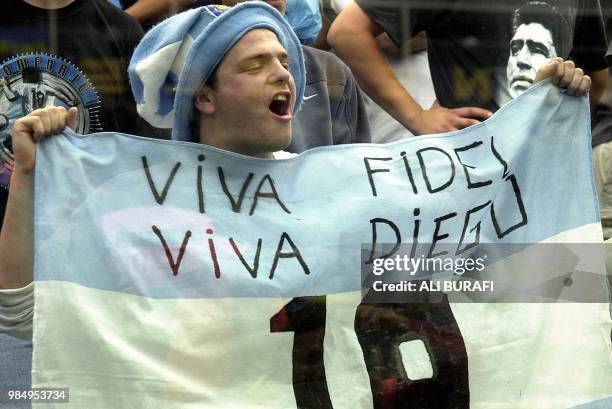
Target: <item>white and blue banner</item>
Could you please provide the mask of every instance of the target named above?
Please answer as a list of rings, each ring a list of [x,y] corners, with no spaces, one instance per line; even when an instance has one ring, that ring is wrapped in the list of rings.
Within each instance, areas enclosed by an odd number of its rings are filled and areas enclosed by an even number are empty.
[[[396,408],[568,408],[612,397],[609,312],[607,302],[454,302],[450,296],[435,304],[362,303],[362,249],[377,243],[451,244],[455,257],[481,243],[596,243],[602,240],[592,175],[588,104],[585,98],[568,97],[550,84],[539,84],[502,108],[487,121],[462,131],[410,139],[385,145],[365,144],[317,148],[284,161],[255,159],[192,143],[160,141],[113,133],[80,135],[70,132],[42,141],[37,152],[35,208],[35,298],[32,387],[70,388],[70,403],[57,403],[57,408],[212,408],[345,409]],[[602,260],[580,260],[575,269],[593,273],[606,293]],[[33,408],[53,408],[53,403],[34,403]]]

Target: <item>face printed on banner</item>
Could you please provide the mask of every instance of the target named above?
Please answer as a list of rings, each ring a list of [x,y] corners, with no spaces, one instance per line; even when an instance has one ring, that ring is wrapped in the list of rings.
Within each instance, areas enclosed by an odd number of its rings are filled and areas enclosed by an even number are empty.
[[[509,92],[512,98],[515,98],[533,84],[537,70],[552,58],[557,57],[557,53],[551,32],[541,24],[537,23],[528,23],[519,26],[510,42],[510,52],[507,67],[507,83]]]
[[[296,88],[294,80],[289,70],[289,56],[272,31],[265,29],[256,29],[247,33],[226,55],[215,71],[214,80],[205,86],[194,102],[196,110],[200,111],[203,130],[200,142],[242,154],[261,157],[270,157],[270,153],[286,148],[291,140],[291,118],[296,96]]]
[[[276,9],[282,14],[284,15],[284,14],[286,10],[286,0],[263,0],[263,1]],[[249,0],[223,0],[222,3],[227,6],[233,6],[239,3],[246,1],[251,1]]]

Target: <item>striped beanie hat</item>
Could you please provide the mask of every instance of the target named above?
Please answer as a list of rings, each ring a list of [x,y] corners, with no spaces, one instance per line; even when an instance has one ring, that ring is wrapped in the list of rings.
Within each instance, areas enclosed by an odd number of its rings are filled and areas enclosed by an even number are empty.
[[[206,6],[189,10],[166,19],[147,32],[134,51],[128,70],[132,90],[136,101],[139,114],[152,125],[162,128],[172,128],[172,140],[196,141],[197,137],[191,134],[190,125],[195,94],[206,81],[228,51],[249,31],[259,28],[265,28],[274,32],[289,55],[290,61],[290,71],[294,78],[297,92],[294,113],[298,111],[302,100],[305,83],[305,70],[301,46],[298,39],[282,15],[272,7],[260,1],[253,1],[239,4],[233,7],[217,6]]]

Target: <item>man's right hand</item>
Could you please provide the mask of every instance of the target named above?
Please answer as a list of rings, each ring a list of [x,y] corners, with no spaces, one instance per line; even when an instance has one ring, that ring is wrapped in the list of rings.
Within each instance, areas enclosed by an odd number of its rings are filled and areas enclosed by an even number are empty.
[[[8,289],[21,288],[32,282],[34,250],[34,224],[33,220],[34,208],[34,181],[33,172],[35,165],[35,144],[47,136],[62,132],[67,125],[75,129],[77,116],[77,109],[73,107],[67,111],[62,107],[49,107],[34,111],[26,116],[15,121],[12,132],[12,145],[15,158],[14,171],[12,176],[5,216],[0,234],[0,289]]]
[[[13,171],[28,175],[33,172],[35,164],[35,144],[47,136],[62,132],[67,125],[75,130],[77,122],[77,108],[73,107],[67,111],[62,107],[49,107],[36,110],[25,116],[17,120],[14,124],[12,132],[12,142],[15,159],[15,167]]]
[[[428,110],[422,110],[412,121],[411,130],[417,135],[449,132],[465,128],[478,123],[489,118],[493,114],[489,111],[481,108],[473,107],[466,107],[451,109],[446,108],[440,105],[436,100]]]

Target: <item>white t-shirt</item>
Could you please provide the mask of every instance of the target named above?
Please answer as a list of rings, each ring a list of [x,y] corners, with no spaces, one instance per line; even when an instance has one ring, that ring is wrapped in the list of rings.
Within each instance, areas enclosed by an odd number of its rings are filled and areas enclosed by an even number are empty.
[[[32,335],[32,324],[34,300],[34,283],[31,283],[26,286],[21,288],[0,290],[0,333],[5,333],[17,337],[25,339],[31,339]]]

